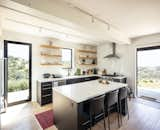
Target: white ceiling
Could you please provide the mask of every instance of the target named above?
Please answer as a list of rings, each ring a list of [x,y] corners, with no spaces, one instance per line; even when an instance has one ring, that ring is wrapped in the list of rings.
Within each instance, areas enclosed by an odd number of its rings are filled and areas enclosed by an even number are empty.
[[[108,27],[108,25],[101,22],[97,20],[92,21],[92,17],[91,16],[81,12],[77,10],[65,2],[61,0],[6,0],[0,0],[0,6],[2,11],[1,12],[3,17],[2,22],[2,27],[3,29],[15,31],[25,33],[33,34],[47,37],[60,39],[66,41],[72,41],[78,43],[97,44],[101,43],[116,42],[120,44],[129,44],[130,40],[127,35],[118,29],[113,26]]]
[[[160,32],[160,0],[64,0],[71,3],[74,5],[78,6],[78,7],[91,13],[104,20],[108,21],[112,24],[114,25],[129,36],[130,38],[149,34],[156,33]]]

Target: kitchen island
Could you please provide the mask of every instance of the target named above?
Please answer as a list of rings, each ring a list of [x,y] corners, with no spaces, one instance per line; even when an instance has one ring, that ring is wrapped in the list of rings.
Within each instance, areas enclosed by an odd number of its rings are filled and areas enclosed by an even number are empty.
[[[58,130],[82,130],[82,129],[81,125],[84,120],[83,114],[82,114],[84,110],[84,104],[88,101],[93,98],[107,93],[118,89],[123,87],[127,87],[127,84],[112,82],[108,82],[111,84],[102,84],[97,81],[99,80],[95,80],[93,81],[89,81],[81,83],[67,85],[56,87],[53,88],[53,105],[54,115],[55,125],[57,126]],[[124,104],[123,111],[126,111],[125,105]]]

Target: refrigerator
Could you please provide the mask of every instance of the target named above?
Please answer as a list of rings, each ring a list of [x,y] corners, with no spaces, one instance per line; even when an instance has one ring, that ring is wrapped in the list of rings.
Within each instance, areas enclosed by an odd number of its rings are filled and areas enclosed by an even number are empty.
[[[7,86],[6,88],[7,84],[7,68],[6,70],[7,63],[7,59],[5,58],[1,58],[0,61],[0,114],[1,114],[5,112],[6,112],[7,106]]]

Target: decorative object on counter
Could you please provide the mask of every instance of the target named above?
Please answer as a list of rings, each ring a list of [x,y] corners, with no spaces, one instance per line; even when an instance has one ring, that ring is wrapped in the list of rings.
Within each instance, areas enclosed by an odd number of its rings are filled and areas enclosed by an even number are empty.
[[[105,69],[102,71],[102,75],[107,75],[107,70]]]
[[[98,69],[96,68],[93,69],[93,74],[98,74]]]
[[[100,80],[99,78],[99,83],[105,84],[109,84],[108,80],[106,79],[101,78]]]
[[[86,73],[86,71],[85,71],[82,72],[84,76]]]
[[[81,75],[81,69],[79,68],[77,68],[75,75]]]

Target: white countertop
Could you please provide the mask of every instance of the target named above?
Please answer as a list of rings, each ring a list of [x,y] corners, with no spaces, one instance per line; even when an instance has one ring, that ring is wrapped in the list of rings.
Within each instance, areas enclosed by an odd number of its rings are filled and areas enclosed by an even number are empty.
[[[60,78],[45,78],[47,79],[43,78],[38,80],[38,82],[45,82],[56,81],[68,79],[78,78],[82,78],[96,76],[101,76],[97,74],[92,74],[94,75],[82,75],[72,76],[68,76]]]
[[[88,77],[97,76],[101,77],[103,75],[93,74],[91,75],[82,75],[72,76],[68,76],[60,78],[45,78],[47,79],[43,78],[38,80],[38,82],[45,82],[56,81],[69,79],[78,78],[83,78]],[[110,77],[116,79],[122,79],[127,77],[123,76],[116,76],[114,77]]]
[[[110,84],[106,85],[108,84],[102,84],[97,81],[99,80],[95,80],[93,81],[88,81],[86,82],[73,84],[67,85],[56,87],[53,88],[53,91],[55,91],[63,95],[77,103],[79,103],[85,101],[94,97],[99,96],[101,95],[109,92],[123,87],[127,87],[128,85],[126,84],[114,82],[110,82]]]

